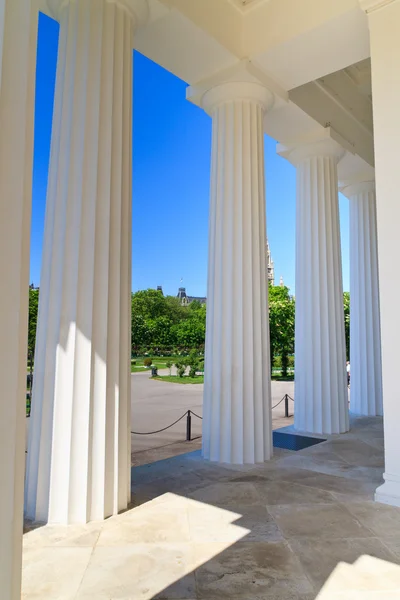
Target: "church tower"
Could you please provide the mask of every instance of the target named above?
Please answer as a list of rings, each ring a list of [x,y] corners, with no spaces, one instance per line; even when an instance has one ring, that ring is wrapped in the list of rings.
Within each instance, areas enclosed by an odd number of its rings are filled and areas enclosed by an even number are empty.
[[[267,275],[268,283],[273,286],[275,281],[274,276],[274,262],[273,262],[270,249],[268,239],[266,241],[266,247],[267,269]]]

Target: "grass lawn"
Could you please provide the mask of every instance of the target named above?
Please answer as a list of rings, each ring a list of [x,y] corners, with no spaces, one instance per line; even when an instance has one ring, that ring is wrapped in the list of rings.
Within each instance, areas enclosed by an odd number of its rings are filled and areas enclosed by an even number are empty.
[[[171,376],[162,376],[152,377],[152,379],[162,381],[179,384],[200,384],[204,383],[204,376],[200,375],[193,378],[188,376],[181,377],[177,376]]]

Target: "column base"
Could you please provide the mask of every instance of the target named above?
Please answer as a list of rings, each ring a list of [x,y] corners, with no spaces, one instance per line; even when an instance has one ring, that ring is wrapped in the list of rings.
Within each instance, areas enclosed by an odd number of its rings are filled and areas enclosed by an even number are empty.
[[[400,507],[400,480],[388,480],[389,475],[384,475],[385,481],[383,485],[379,486],[376,490],[374,499],[377,502],[397,507]]]
[[[341,424],[337,427],[328,427],[322,428],[305,425],[300,424],[296,423],[296,416],[295,414],[293,430],[297,434],[315,436],[321,436],[340,435],[348,433],[350,430],[350,426],[348,421]]]
[[[246,461],[242,462],[232,461],[228,462],[217,459],[211,458],[203,452],[202,448],[201,456],[204,461],[213,465],[217,465],[223,467],[230,468],[228,467],[255,466],[262,465],[270,461],[273,457],[273,451],[267,456],[262,459],[255,459],[251,461]]]

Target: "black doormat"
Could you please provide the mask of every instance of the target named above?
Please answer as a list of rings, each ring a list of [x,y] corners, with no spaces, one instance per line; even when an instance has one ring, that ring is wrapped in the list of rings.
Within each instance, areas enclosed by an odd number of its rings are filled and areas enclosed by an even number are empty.
[[[298,451],[306,448],[320,443],[326,441],[326,439],[315,438],[307,436],[290,433],[287,432],[273,431],[273,446],[278,448],[282,448],[294,451]]]

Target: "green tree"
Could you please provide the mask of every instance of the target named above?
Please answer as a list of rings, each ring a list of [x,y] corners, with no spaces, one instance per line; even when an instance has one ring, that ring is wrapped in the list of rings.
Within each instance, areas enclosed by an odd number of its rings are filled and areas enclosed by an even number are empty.
[[[187,317],[174,326],[174,331],[176,339],[176,343],[180,349],[186,350],[195,349],[199,349],[203,347],[205,342],[206,312],[205,306],[197,303],[199,306],[192,307],[190,304],[186,309],[187,313]]]
[[[169,311],[166,300],[161,291],[150,289],[136,292],[132,296],[132,313],[136,315],[141,315],[146,320],[151,319],[155,319],[161,316],[168,316]]]
[[[346,348],[346,359],[350,361],[350,293],[345,291],[343,295],[344,313],[345,336]]]
[[[272,367],[275,354],[279,353],[281,357],[282,372],[283,376],[287,376],[288,361],[289,357],[294,351],[295,317],[295,301],[289,294],[289,290],[287,287],[275,286],[269,286],[269,314],[270,336],[270,349],[271,367]]]
[[[175,337],[172,322],[168,316],[162,315],[147,321],[152,348],[157,351],[167,348],[171,348],[175,342]]]
[[[29,309],[28,332],[28,356],[30,356],[33,362],[34,358],[37,326],[38,315],[39,293],[39,289],[35,289],[29,288]]]
[[[142,315],[132,311],[131,330],[131,345],[132,355],[139,355],[142,348],[147,348],[151,341],[151,333],[145,318]]]
[[[194,315],[197,311],[182,305],[178,298],[170,296],[164,296],[161,291],[149,289],[132,293],[132,352],[136,353],[145,350],[157,353],[163,351],[171,351],[174,346],[186,346],[187,337],[182,334],[178,337],[177,333],[185,321]],[[193,325],[188,327],[189,331],[193,329]],[[191,342],[188,347],[192,347]]]

